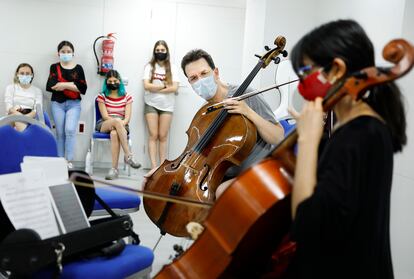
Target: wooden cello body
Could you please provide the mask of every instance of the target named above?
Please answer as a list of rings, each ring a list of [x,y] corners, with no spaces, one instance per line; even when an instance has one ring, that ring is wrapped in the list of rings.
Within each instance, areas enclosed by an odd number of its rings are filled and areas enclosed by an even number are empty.
[[[239,165],[250,153],[256,142],[256,128],[248,119],[241,115],[228,114],[226,110],[222,110],[206,113],[211,104],[207,104],[198,111],[187,132],[188,138],[188,143],[183,153],[173,161],[164,161],[158,169],[148,178],[144,190],[148,192],[154,192],[193,199],[199,201],[214,201],[216,189],[223,179],[226,171],[230,166]],[[152,222],[158,226],[162,234],[168,233],[175,236],[188,236],[185,226],[192,221],[203,223],[208,214],[208,209],[191,207],[172,203],[144,198],[143,202],[145,210]],[[260,60],[246,79],[238,88],[233,97],[241,96],[261,68],[265,67],[272,61],[276,61],[276,56],[283,52],[286,41],[284,37],[278,36],[275,41],[276,47],[260,57]]]
[[[146,190],[153,192],[167,193],[173,195],[190,198],[203,202],[212,202],[215,198],[215,190],[223,178],[225,171],[232,165],[239,165],[250,153],[256,141],[256,128],[248,119],[240,115],[229,115],[219,131],[215,134],[211,141],[205,146],[201,152],[193,148],[220,111],[213,112],[208,114],[203,114],[210,104],[206,104],[196,114],[187,132],[188,138],[188,143],[182,155],[173,161],[165,161],[161,166],[162,171],[155,172],[148,180]],[[197,208],[181,204],[176,204],[150,199],[144,199],[144,207],[149,218],[162,229],[175,236],[184,236],[188,234],[185,227],[189,220],[201,223],[207,216],[209,210],[205,208]],[[169,212],[165,211],[166,207]]]
[[[237,179],[225,192],[210,210],[210,214],[203,224],[205,228],[194,244],[175,262],[163,268],[156,278],[201,278],[205,279],[216,278],[258,278],[258,271],[263,270],[263,266],[268,260],[278,244],[274,239],[282,239],[290,225],[290,215],[285,213],[290,211],[290,205],[288,197],[291,191],[291,186],[285,176],[284,172],[277,172],[282,166],[275,160],[269,158],[252,167],[252,172],[244,172]]]
[[[295,167],[295,157],[293,151],[293,147],[297,139],[297,133],[294,129],[275,149],[267,158],[243,172],[215,203],[204,223],[204,231],[190,248],[178,259],[166,266],[157,274],[155,278],[261,278],[279,278],[285,270],[279,266],[280,262],[273,262],[276,266],[269,268],[272,256],[276,255],[280,252],[275,250],[284,240],[289,230],[291,220],[290,198],[292,179]],[[351,74],[344,79],[334,84],[323,101],[323,107],[325,111],[330,110],[344,95],[350,95],[356,99],[360,98],[370,87],[397,79],[411,70],[414,64],[414,47],[404,40],[392,40],[384,49],[383,54],[384,58],[397,65],[390,68],[382,68],[370,67]],[[290,245],[286,253],[293,253],[296,248]]]

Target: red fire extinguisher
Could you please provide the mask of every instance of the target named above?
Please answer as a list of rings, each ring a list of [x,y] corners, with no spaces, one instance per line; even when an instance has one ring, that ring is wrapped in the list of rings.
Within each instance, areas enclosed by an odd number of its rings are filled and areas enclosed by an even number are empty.
[[[110,33],[107,35],[99,36],[99,37],[95,39],[93,46],[94,53],[96,58],[98,71],[96,72],[99,74],[104,76],[109,70],[113,69],[114,61],[113,55],[113,51],[115,43],[114,39],[117,39],[112,35],[116,33]],[[96,50],[96,44],[98,40],[104,38],[105,38],[102,42],[102,55],[100,63],[98,57]]]

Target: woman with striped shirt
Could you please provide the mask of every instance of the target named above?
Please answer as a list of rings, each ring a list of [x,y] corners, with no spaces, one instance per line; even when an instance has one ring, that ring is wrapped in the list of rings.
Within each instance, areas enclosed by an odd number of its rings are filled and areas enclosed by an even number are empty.
[[[124,162],[134,168],[139,168],[141,165],[134,160],[128,145],[127,135],[129,132],[129,128],[128,124],[131,116],[131,110],[132,96],[126,93],[120,74],[116,70],[111,70],[107,73],[102,92],[97,98],[99,110],[102,116],[102,118],[96,122],[96,130],[105,133],[110,133],[112,161],[112,166],[105,178],[109,180],[118,178],[118,164],[120,148],[121,146],[125,155]]]

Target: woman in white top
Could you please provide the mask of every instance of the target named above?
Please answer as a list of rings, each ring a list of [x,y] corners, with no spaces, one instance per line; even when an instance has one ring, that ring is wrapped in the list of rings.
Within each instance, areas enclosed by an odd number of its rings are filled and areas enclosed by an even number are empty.
[[[26,63],[21,63],[17,68],[14,75],[13,83],[6,87],[5,97],[6,111],[7,115],[25,115],[32,118],[36,117],[36,105],[39,104],[42,106],[42,91],[37,87],[32,84],[34,76],[33,68],[30,64]],[[16,122],[14,125],[17,130],[21,131],[26,128],[27,124]]]
[[[175,65],[170,64],[170,54],[168,46],[165,41],[161,40],[155,43],[153,50],[153,56],[151,60],[145,67],[143,80],[145,91],[144,99],[145,101],[145,107],[144,111],[149,133],[149,141],[148,146],[151,163],[151,168],[157,167],[157,153],[159,154],[159,161],[160,165],[166,159],[167,141],[168,134],[172,118],[172,114],[174,110],[175,94],[178,88],[179,82],[178,74]],[[159,142],[159,150],[157,151],[157,142]]]

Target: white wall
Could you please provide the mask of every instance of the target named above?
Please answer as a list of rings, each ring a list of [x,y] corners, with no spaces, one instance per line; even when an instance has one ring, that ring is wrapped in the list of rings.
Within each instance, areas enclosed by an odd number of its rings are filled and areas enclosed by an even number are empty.
[[[272,48],[274,40],[277,36],[281,35],[285,37],[287,41],[285,49],[289,52],[294,45],[300,38],[304,34],[317,22],[316,15],[311,12],[314,8],[316,0],[301,1],[299,0],[283,1],[279,0],[247,0],[246,5],[246,26],[244,47],[245,46],[243,59],[248,62],[243,63],[243,73],[248,73],[258,61],[252,54],[264,54],[264,44]],[[278,66],[272,63],[266,68],[261,70],[252,84],[255,88],[266,87],[276,83],[280,83],[294,79],[295,75],[291,71],[290,62],[283,62]],[[280,102],[280,94],[275,90],[262,94],[274,112],[278,109]],[[280,89],[283,94],[292,96],[296,88],[295,84]],[[278,118],[286,114],[279,111]],[[281,57],[283,61],[289,59]]]
[[[263,53],[263,45],[271,46],[274,39],[277,35],[284,35],[287,40],[286,48],[289,52],[298,40],[305,34],[318,25],[328,21],[343,18],[351,18],[357,20],[365,29],[377,49],[376,58],[379,63],[383,63],[380,50],[390,39],[401,34],[405,0],[381,0],[377,1],[373,0],[360,1],[356,0],[347,1],[343,0],[311,0],[307,1],[297,0],[286,1],[280,0],[246,0],[246,14],[245,45],[243,69],[245,75],[254,66],[257,61],[251,54],[256,53]],[[256,79],[252,84],[257,87],[264,87],[276,83],[287,81],[286,78],[295,78],[291,74],[275,73],[277,69],[276,65],[272,64],[259,73]],[[280,102],[279,95],[273,91],[263,94],[274,111],[278,108]],[[296,107],[301,108],[301,98],[295,91],[295,86],[282,89],[293,98],[293,102]],[[290,71],[289,67],[284,68]]]
[[[225,81],[238,84],[241,76],[242,51],[244,24],[244,11],[243,1],[209,1],[188,3],[178,2],[167,2],[158,1],[153,4],[151,31],[152,42],[161,37],[167,37],[170,42],[170,47],[174,50],[173,54],[176,65],[180,68],[181,59],[190,49],[201,48],[210,53],[219,69],[221,78]],[[182,86],[176,99],[176,107],[171,128],[169,158],[174,159],[181,154],[187,143],[186,131],[195,113],[204,101],[192,92],[184,75],[182,73]]]
[[[413,196],[414,198],[414,175],[413,171],[414,161],[414,98],[413,94],[414,82],[414,73],[412,70],[407,76],[398,81],[406,100],[407,120],[407,129],[408,143],[402,154],[396,156],[392,196],[391,227],[391,237],[393,257],[395,272],[395,278],[410,279],[414,278],[414,268],[413,264],[414,252],[414,242],[413,238],[414,232],[414,220],[412,214],[414,211]],[[408,40],[414,45],[414,20],[413,16],[414,12],[414,1],[405,1],[405,9],[403,17],[401,37]]]
[[[92,49],[93,42],[96,37],[115,31],[117,39],[114,51],[115,67],[123,77],[129,77],[128,92],[134,96],[133,113],[130,125],[134,151],[138,160],[148,165],[146,146],[146,128],[143,115],[143,92],[142,81],[144,65],[149,61],[153,45],[156,40],[165,39],[169,44],[172,54],[172,61],[179,66],[182,56],[192,48],[204,48],[211,53],[221,71],[222,79],[231,82],[239,82],[241,74],[241,64],[245,7],[244,0],[211,0],[207,1],[191,0],[174,1],[128,0],[74,0],[70,1],[58,0],[0,0],[0,29],[3,39],[0,48],[0,57],[2,64],[0,71],[0,114],[4,116],[4,88],[11,82],[16,66],[22,62],[27,62],[34,66],[35,72],[34,84],[43,90],[46,101],[45,106],[49,106],[50,93],[44,91],[50,64],[57,61],[56,46],[62,40],[69,40],[74,44],[76,62],[83,66],[88,84],[88,90],[82,101],[82,110],[80,121],[86,122],[86,133],[77,137],[75,161],[83,161],[89,145],[89,141],[93,126],[93,100],[100,90],[103,78],[96,74],[96,64]],[[201,100],[191,92],[187,86],[186,79],[182,75],[182,82],[177,99],[177,110],[173,120],[170,139],[169,159],[173,159],[181,153],[187,141],[185,132]],[[96,150],[98,161],[110,162],[108,146],[100,144]]]

